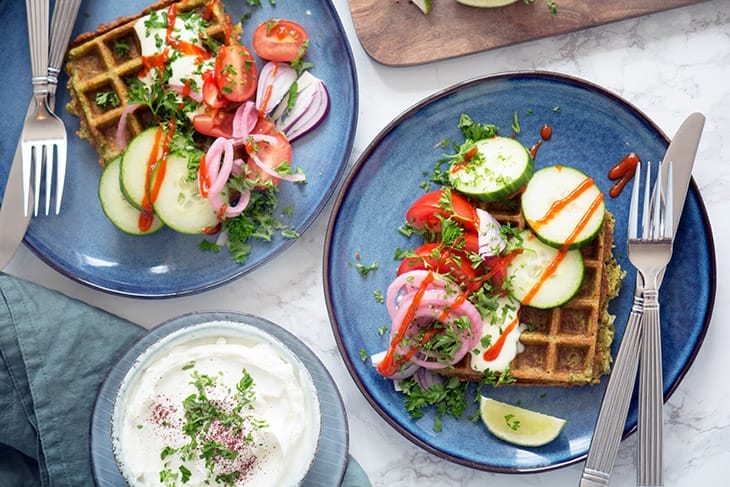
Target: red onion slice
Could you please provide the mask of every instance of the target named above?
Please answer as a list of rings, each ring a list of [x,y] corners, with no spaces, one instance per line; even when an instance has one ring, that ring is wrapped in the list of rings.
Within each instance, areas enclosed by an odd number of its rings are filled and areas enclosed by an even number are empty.
[[[501,227],[500,223],[489,213],[483,209],[477,208],[476,210],[479,221],[478,228],[478,235],[479,255],[483,258],[491,257],[499,255],[505,249],[507,244],[500,231]]]
[[[455,329],[461,340],[461,345],[452,358],[447,362],[439,360],[430,352],[425,352],[419,348],[410,360],[423,368],[434,369],[442,368],[456,363],[462,359],[469,351],[475,347],[482,334],[483,324],[479,312],[473,304],[467,300],[454,307],[455,296],[444,290],[425,290],[420,302],[415,310],[414,318],[407,326],[405,337],[414,337],[423,326],[430,326],[433,321],[440,318],[442,314],[446,313],[446,318],[443,322],[445,326],[453,326],[454,321],[461,317],[466,317],[470,322],[471,328],[459,331]],[[391,339],[395,336],[411,306],[416,293],[412,293],[404,297],[396,314],[393,318],[391,330]],[[398,354],[405,355],[409,353],[410,345],[397,344],[395,349]]]
[[[419,367],[413,375],[413,378],[422,390],[426,391],[435,385],[442,384],[443,382],[443,378],[441,375],[437,374],[426,368]]]
[[[287,94],[291,86],[297,79],[297,74],[296,70],[286,63],[268,62],[262,69],[259,74],[259,78],[257,87],[256,108],[259,114],[266,115],[276,107]]]
[[[409,361],[402,365],[396,373],[388,377],[394,380],[402,380],[410,377],[416,373],[420,368],[416,363]],[[371,362],[373,367],[377,368],[382,360],[383,360],[387,353],[386,351],[382,351],[371,356]]]
[[[433,281],[428,285],[427,289],[442,289],[451,288],[451,282],[443,276],[427,270],[412,270],[399,275],[387,288],[385,301],[387,309],[391,318],[394,316],[398,308],[400,300],[406,295],[417,291],[421,286],[422,282],[426,279],[429,274],[433,274]]]
[[[319,125],[329,111],[329,95],[324,83],[320,82],[317,86],[309,110],[292,125],[286,132],[287,137],[292,141],[304,135]]]
[[[116,144],[118,149],[121,150],[125,149],[128,143],[128,141],[125,136],[127,127],[127,119],[128,115],[134,112],[138,108],[143,104],[140,103],[135,103],[126,105],[122,113],[118,123],[116,134]]]
[[[240,105],[235,112],[232,125],[233,126],[232,133],[234,139],[246,139],[255,126],[258,120],[258,115],[254,102],[249,101]]]
[[[293,106],[289,111],[288,106],[289,97],[285,98],[273,112],[272,116],[277,128],[285,133],[288,139],[292,141],[304,135],[316,127],[323,119],[329,110],[329,94],[323,81],[305,71],[297,80],[297,97]]]

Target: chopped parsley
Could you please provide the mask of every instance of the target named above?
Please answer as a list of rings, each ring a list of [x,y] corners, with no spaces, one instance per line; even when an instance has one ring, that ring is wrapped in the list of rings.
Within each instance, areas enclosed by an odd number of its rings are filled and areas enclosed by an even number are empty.
[[[520,421],[516,419],[514,414],[508,414],[504,417],[508,427],[514,431],[518,430],[520,426]]]
[[[177,472],[171,470],[169,460],[159,474],[161,483],[166,486],[177,486],[179,481],[185,483],[191,479],[191,472],[184,464],[197,458],[204,460],[206,469],[210,475],[221,469],[222,461],[234,461],[239,455],[239,451],[231,444],[224,443],[226,439],[219,440],[214,431],[223,431],[221,438],[233,438],[237,441],[253,442],[253,431],[267,427],[266,422],[249,414],[256,397],[254,380],[245,368],[240,379],[231,395],[233,405],[226,405],[217,400],[211,400],[208,395],[219,385],[216,378],[193,370],[190,383],[195,387],[196,392],[186,397],[182,404],[185,422],[182,428],[183,434],[190,439],[187,443],[177,449],[167,445],[160,451],[160,458],[164,460],[176,457],[181,463]],[[231,487],[241,475],[234,462],[221,473],[216,472],[216,481]]]
[[[96,105],[102,108],[106,109],[112,107],[112,108],[120,106],[121,102],[117,94],[113,91],[106,91],[104,92],[98,92],[95,97],[95,101]]]
[[[424,391],[414,379],[407,379],[401,382],[400,386],[404,395],[404,406],[413,419],[423,417],[425,409],[431,406],[435,406],[436,412],[434,421],[433,430],[439,432],[443,430],[442,418],[445,413],[459,419],[463,414],[467,406],[466,396],[467,382],[463,382],[454,376],[431,386]]]
[[[114,44],[114,51],[117,57],[121,58],[127,56],[130,51],[130,47],[129,43],[122,41],[117,40]]]
[[[359,272],[362,277],[365,278],[371,272],[377,269],[379,265],[377,261],[375,261],[369,265],[365,265],[358,262],[354,264],[355,269]]]
[[[384,303],[385,301],[385,299],[381,291],[377,289],[376,288],[373,292],[374,297],[377,303]]]
[[[519,135],[521,130],[517,111],[515,111],[513,117],[512,129],[515,134]]]

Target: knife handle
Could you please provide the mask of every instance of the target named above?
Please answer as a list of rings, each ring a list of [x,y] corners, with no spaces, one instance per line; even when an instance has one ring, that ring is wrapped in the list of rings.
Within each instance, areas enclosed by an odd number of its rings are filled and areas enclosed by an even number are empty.
[[[663,387],[660,320],[660,316],[657,290],[644,290],[644,314],[642,318],[642,342],[640,356],[641,369],[639,375],[638,453],[637,460],[637,485],[644,486],[663,486],[662,479],[663,457]]]
[[[79,8],[81,0],[58,0],[55,5],[51,22],[50,43],[48,62],[47,68],[48,72],[49,93],[51,97],[55,96],[58,80],[70,37],[72,32]]]
[[[635,296],[626,328],[620,344],[602,401],[584,469],[581,478],[580,487],[606,486],[608,482],[622,437],[638,369],[641,333],[641,319],[643,311],[643,297]]]

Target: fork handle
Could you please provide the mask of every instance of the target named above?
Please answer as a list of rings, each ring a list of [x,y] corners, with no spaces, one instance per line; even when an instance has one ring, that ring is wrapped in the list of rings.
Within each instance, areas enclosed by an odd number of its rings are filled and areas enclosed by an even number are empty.
[[[658,298],[658,292],[654,290],[644,290],[644,315],[642,319],[642,342],[640,360],[639,386],[638,447],[637,470],[637,486],[662,486],[663,448],[663,389],[660,317]]]
[[[613,468],[618,449],[623,433],[637,373],[641,333],[641,321],[643,306],[643,297],[635,295],[630,315],[607,385],[602,401],[586,462],[579,485],[583,487],[606,486]]]
[[[48,40],[49,0],[26,0],[27,20],[33,90],[34,96],[47,94],[48,90],[47,84]]]
[[[48,62],[48,75],[49,91],[51,96],[55,95],[57,85],[63,60],[74,25],[75,20],[77,15],[81,0],[57,0],[55,4],[51,21],[50,40],[50,44]]]

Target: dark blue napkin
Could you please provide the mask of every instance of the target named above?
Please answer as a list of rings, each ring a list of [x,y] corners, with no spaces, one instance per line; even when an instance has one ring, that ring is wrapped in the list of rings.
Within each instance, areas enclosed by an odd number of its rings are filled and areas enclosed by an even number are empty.
[[[133,341],[146,332],[144,328],[106,312],[37,285],[0,273],[0,486],[93,486],[90,461],[89,428],[92,409],[97,389],[117,357],[130,346]],[[371,485],[360,465],[350,456],[343,487],[367,487]]]

